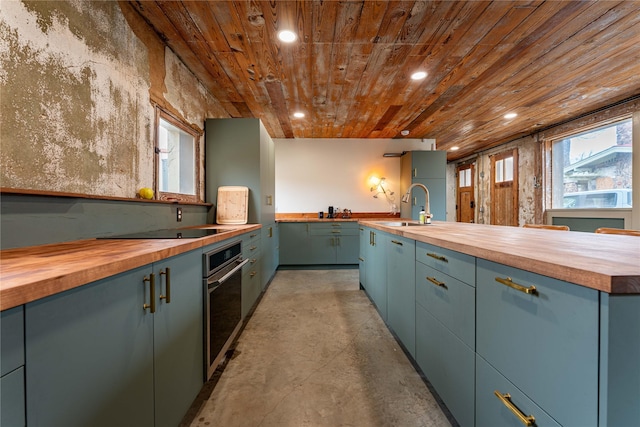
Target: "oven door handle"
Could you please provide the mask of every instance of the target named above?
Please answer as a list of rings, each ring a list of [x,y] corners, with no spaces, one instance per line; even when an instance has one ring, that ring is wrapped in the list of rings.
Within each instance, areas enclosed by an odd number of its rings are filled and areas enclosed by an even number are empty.
[[[248,258],[241,262],[229,272],[223,276],[218,279],[214,279],[212,278],[207,281],[207,284],[210,288],[213,284],[216,287],[221,285],[239,270],[250,261],[249,260]]]

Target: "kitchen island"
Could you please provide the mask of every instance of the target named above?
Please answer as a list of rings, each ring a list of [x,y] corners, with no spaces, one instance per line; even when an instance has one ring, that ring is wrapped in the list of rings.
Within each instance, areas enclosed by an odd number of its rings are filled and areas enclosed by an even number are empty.
[[[434,222],[430,225],[405,225],[401,222],[361,221],[360,226],[360,282],[381,315],[425,375],[459,423],[464,426],[508,426],[521,424],[543,426],[632,426],[640,417],[640,284],[640,239],[632,236],[608,236],[586,233],[455,223]]]

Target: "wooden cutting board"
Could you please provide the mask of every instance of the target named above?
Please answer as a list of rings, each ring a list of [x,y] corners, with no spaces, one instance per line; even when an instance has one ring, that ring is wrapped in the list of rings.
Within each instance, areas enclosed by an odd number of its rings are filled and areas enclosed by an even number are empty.
[[[248,187],[240,186],[223,186],[218,188],[217,202],[216,219],[216,224],[246,224],[248,219],[248,195],[249,191]]]

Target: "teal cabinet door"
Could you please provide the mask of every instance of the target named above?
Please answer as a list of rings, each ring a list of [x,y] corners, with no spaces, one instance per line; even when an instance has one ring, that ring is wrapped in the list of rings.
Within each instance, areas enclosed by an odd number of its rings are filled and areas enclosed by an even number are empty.
[[[367,278],[367,292],[370,298],[376,307],[382,319],[387,321],[387,275],[386,271],[387,267],[386,256],[386,233],[375,230],[371,230],[371,240],[368,260],[366,265],[367,270],[366,274]]]
[[[476,417],[475,422],[477,427],[489,426],[494,427],[522,427],[526,421],[531,420],[536,427],[561,427],[556,421],[524,394],[513,384],[491,366],[480,356],[476,354]],[[572,422],[564,425],[580,427],[585,425],[578,422]]]
[[[360,241],[359,235],[354,230],[351,235],[346,233],[344,233],[337,238],[336,242],[336,264],[341,265],[353,265],[358,264],[359,260],[358,258]]]
[[[367,267],[366,263],[367,257],[368,259],[369,245],[370,229],[366,227],[360,226],[359,229],[359,255],[358,259],[359,273],[359,282],[361,287],[366,291],[367,287],[366,272]]]
[[[150,283],[144,281],[152,272],[151,266],[139,268],[40,300],[27,304],[25,309],[27,421],[31,427],[138,426],[154,426],[153,315],[142,307],[150,302]]]
[[[467,346],[421,305],[416,303],[416,361],[447,407],[461,426],[474,426],[475,414],[475,389],[474,385],[475,371],[475,352]],[[492,424],[480,424],[488,426]]]
[[[386,241],[386,261],[387,265],[386,278],[387,302],[387,322],[410,354],[415,358],[415,241],[395,235],[388,235]]]
[[[476,352],[534,402],[560,424],[586,426],[597,425],[598,415],[599,294],[595,290],[484,260],[477,259],[476,316]],[[533,286],[536,290],[531,295],[521,291]]]
[[[262,237],[261,241],[262,247],[261,272],[261,290],[264,290],[269,282],[273,277],[277,268],[278,248],[278,237],[277,226],[275,222],[263,226],[262,231]]]
[[[446,151],[411,151],[402,155],[401,162],[400,190],[403,195],[412,183],[420,183],[428,187],[430,198],[430,209],[434,220],[446,220]],[[410,203],[400,203],[401,214],[402,218],[410,218],[417,220],[421,206],[426,206],[426,199],[424,191],[420,189],[412,189]]]
[[[165,426],[170,427],[179,425],[203,385],[204,377],[203,320],[203,297],[202,260],[200,251],[192,251],[160,261],[154,264],[156,291],[158,298],[156,313],[154,315],[154,355],[153,362],[155,386],[155,427]]]
[[[308,229],[308,223],[280,223],[280,265],[293,265],[310,264],[312,260],[310,250],[310,241]]]
[[[24,306],[20,306],[0,312],[0,426],[26,426],[25,413],[25,382],[24,377],[25,371],[24,366],[25,362],[24,341]]]

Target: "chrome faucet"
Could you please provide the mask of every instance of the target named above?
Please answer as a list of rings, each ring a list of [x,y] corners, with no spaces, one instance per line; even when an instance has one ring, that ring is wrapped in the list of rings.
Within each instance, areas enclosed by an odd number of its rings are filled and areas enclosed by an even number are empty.
[[[418,187],[424,190],[426,198],[425,209],[425,218],[431,218],[432,216],[430,212],[429,190],[426,186],[420,183],[411,184],[406,193],[402,196],[401,201],[404,203],[409,203],[410,198],[411,194],[411,190],[415,187]]]

